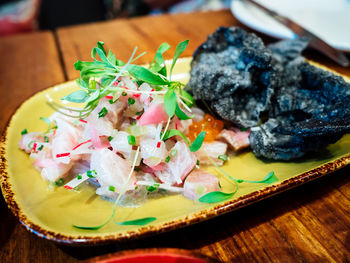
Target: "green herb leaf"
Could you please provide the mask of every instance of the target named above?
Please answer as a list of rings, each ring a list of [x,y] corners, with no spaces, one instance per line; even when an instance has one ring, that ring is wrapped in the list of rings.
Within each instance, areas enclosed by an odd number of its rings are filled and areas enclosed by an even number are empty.
[[[117,65],[117,60],[115,56],[110,49],[107,56],[107,58],[110,62],[111,64],[116,65]]]
[[[48,124],[49,126],[51,124],[51,120],[49,118],[45,117],[40,117],[40,121],[41,120]]]
[[[112,76],[105,76],[101,78],[101,85],[102,87],[106,87],[109,86],[114,79],[114,77]]]
[[[64,185],[64,180],[65,179],[61,178],[55,182],[56,186],[60,186]]]
[[[82,179],[82,175],[78,174],[77,177],[78,180],[81,180]]]
[[[107,115],[108,113],[108,111],[104,106],[98,114],[98,118],[101,118]]]
[[[190,151],[193,152],[197,152],[195,151],[199,150],[203,143],[206,133],[205,131],[202,131],[196,138],[192,144],[192,145],[189,146]]]
[[[187,116],[181,109],[178,104],[177,102],[176,104],[175,115],[181,120],[187,120],[192,118],[188,116]]]
[[[108,223],[110,220],[109,221],[102,224],[98,226],[91,226],[93,227],[85,226],[80,226],[73,224],[73,227],[80,229],[89,230],[97,230],[99,229]]]
[[[167,72],[166,74],[165,62],[163,57],[162,54],[170,48],[170,45],[167,43],[162,43],[158,48],[157,52],[156,52],[155,56],[150,65],[150,70],[154,72],[158,72],[164,76],[166,76]]]
[[[148,83],[150,84],[159,85],[168,85],[169,83],[169,81],[168,80],[163,78],[158,74],[154,73],[151,71],[143,67],[138,65],[131,64],[127,66],[127,68],[128,72],[137,79]]]
[[[28,132],[26,128],[21,131],[21,135],[27,134]]]
[[[90,170],[86,172],[88,177],[91,178],[93,178],[95,174],[96,176],[97,172],[94,170]]]
[[[263,180],[264,183],[270,184],[278,181],[278,179],[273,171],[271,171]]]
[[[71,102],[77,103],[81,103],[86,102],[86,101],[89,97],[88,93],[82,90],[78,90],[73,92],[68,95],[67,95],[60,99],[65,100]]]
[[[224,162],[228,160],[226,159],[228,159],[226,154],[221,154],[223,155],[219,155],[218,158],[220,160],[224,161]]]
[[[189,93],[182,89],[180,93],[181,96],[184,97],[183,100],[185,104],[189,107],[192,107],[194,104],[194,99]]]
[[[251,183],[263,183],[270,184],[275,182],[279,180],[278,179],[273,171],[272,171],[266,176],[265,177],[263,180],[257,181],[243,180],[244,182]]]
[[[165,160],[166,164],[167,163],[170,161],[171,157],[169,156],[167,156]]]
[[[172,71],[175,64],[180,55],[184,52],[188,44],[189,40],[188,39],[184,41],[179,43],[176,48],[172,63],[170,70],[169,77],[169,79],[171,79]]]
[[[157,184],[155,184],[152,186],[146,186],[146,190],[149,192],[152,192],[158,190],[158,189],[160,185],[156,183]]]
[[[128,105],[131,105],[135,103],[135,99],[130,97],[128,99]]]
[[[97,47],[101,49],[106,56],[106,52],[104,48],[104,42],[102,41],[98,41],[97,43]]]
[[[176,129],[170,129],[172,130],[167,130],[165,133],[164,137],[163,138],[164,141],[174,136],[179,136],[183,138],[188,145],[190,142],[188,138],[180,131]]]
[[[136,145],[136,141],[135,136],[131,135],[128,135],[128,141],[129,145]]]
[[[108,65],[111,64],[106,56],[106,54],[104,48],[103,49],[103,50],[98,47],[94,47],[92,51],[91,55],[94,60],[95,61],[99,61],[96,58],[96,53],[97,53],[101,60]]]
[[[109,191],[114,192],[115,192],[115,187],[113,186],[109,186]]]
[[[116,59],[115,55],[113,54],[111,50],[109,50],[107,57],[111,64],[112,63],[114,65],[118,66],[122,66],[126,64],[123,61]]]
[[[214,203],[226,200],[232,197],[232,196],[237,192],[235,191],[231,193],[226,193],[218,191],[213,191],[215,192],[210,192],[204,195],[198,199],[199,202],[206,203]]]
[[[176,108],[177,102],[177,98],[175,93],[174,90],[170,89],[165,93],[164,98],[164,105],[167,113],[170,118],[173,116],[174,116]]]
[[[113,137],[111,136],[109,136],[108,139],[109,142],[113,140]]]
[[[150,223],[156,220],[156,218],[154,217],[146,217],[144,218],[143,218],[132,220],[120,222],[116,222],[116,224],[121,225],[137,225],[142,226]]]

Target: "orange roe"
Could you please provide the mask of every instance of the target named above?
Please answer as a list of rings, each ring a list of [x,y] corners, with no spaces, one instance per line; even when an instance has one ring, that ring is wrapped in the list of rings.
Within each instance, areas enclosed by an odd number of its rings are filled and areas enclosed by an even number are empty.
[[[206,135],[204,140],[205,142],[209,142],[214,141],[217,136],[223,128],[224,126],[224,122],[220,120],[215,119],[214,117],[208,114],[205,114],[204,118],[199,122],[193,122],[193,123],[189,128],[188,138],[192,141],[198,136],[200,132],[205,131]]]

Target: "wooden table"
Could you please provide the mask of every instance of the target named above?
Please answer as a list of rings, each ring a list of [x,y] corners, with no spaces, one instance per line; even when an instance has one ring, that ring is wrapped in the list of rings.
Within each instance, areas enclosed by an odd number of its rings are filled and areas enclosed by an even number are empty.
[[[264,201],[203,223],[168,233],[136,241],[113,244],[101,247],[67,247],[58,245],[38,237],[26,230],[8,210],[4,201],[0,196],[0,262],[73,262],[104,254],[128,249],[160,247],[174,247],[198,252],[225,262],[350,262],[350,178],[350,166],[342,170]],[[0,54],[2,65],[0,71],[0,87],[1,91],[0,102],[0,130],[3,131],[7,121],[16,108],[26,99],[39,90],[77,77],[79,73],[74,70],[73,64],[77,59],[84,60],[90,59],[90,50],[98,40],[103,40],[108,48],[112,48],[121,59],[126,60],[136,45],[142,50],[155,51],[159,44],[166,41],[173,47],[181,40],[190,39],[190,43],[184,55],[189,57],[198,45],[204,41],[207,35],[220,26],[240,25],[228,10],[215,12],[147,17],[90,24],[59,29],[55,32],[40,32],[0,38]],[[350,76],[350,68],[341,68],[335,65],[319,54],[307,52],[307,56],[336,70]],[[153,55],[152,51],[140,59],[140,63],[149,62]]]

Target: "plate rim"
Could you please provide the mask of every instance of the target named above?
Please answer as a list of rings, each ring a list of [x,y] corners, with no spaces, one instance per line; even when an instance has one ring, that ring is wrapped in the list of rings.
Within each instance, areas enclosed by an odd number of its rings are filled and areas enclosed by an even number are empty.
[[[6,157],[6,148],[9,129],[14,118],[25,103],[33,97],[45,92],[58,86],[67,85],[75,81],[67,81],[60,84],[52,86],[36,92],[28,98],[23,101],[15,110],[6,124],[4,131],[0,139],[0,183],[2,194],[7,205],[16,218],[31,232],[38,236],[57,243],[76,246],[83,245],[89,245],[104,244],[119,241],[127,241],[154,235],[170,231],[208,220],[265,199],[316,179],[336,171],[350,164],[350,153],[344,156],[323,164],[320,166],[265,188],[219,204],[184,217],[174,220],[170,220],[156,226],[148,226],[140,227],[136,230],[112,234],[102,234],[98,236],[88,236],[83,234],[79,235],[62,234],[56,231],[47,230],[43,227],[32,222],[24,212],[20,209],[20,205],[16,200],[12,185],[9,180],[10,178]]]
[[[246,5],[246,2],[238,0],[232,0],[230,7],[231,12],[236,19],[244,25],[258,32],[262,33],[266,35],[280,40],[287,39],[295,39],[296,37],[295,33],[288,28],[284,26],[288,33],[287,35],[287,32],[282,33],[275,30],[271,30],[266,28],[267,27],[262,26],[264,23],[257,24],[248,20],[237,11],[237,6],[235,5],[242,5],[242,6]],[[350,53],[350,43],[348,46],[340,45],[333,45],[331,46],[338,50],[345,52]],[[263,19],[259,21],[263,22]]]

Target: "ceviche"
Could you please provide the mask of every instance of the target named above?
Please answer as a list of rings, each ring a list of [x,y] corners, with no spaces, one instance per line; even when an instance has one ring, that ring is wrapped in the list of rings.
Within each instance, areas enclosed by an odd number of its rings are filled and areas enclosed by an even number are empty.
[[[171,80],[173,68],[178,58],[186,48],[188,40],[178,43],[170,69],[166,69],[165,62],[162,54],[171,47],[165,42],[158,49],[152,62],[146,68],[132,63],[140,56],[135,56],[136,48],[127,63],[118,60],[112,52],[105,51],[103,42],[98,42],[92,51],[92,62],[77,61],[74,67],[82,73],[77,82],[80,89],[65,96],[62,100],[75,103],[84,103],[84,107],[68,107],[54,101],[48,102],[57,111],[48,117],[41,117],[48,125],[48,130],[41,132],[29,132],[23,129],[19,147],[32,157],[34,167],[39,170],[44,180],[73,191],[85,182],[96,188],[96,194],[114,202],[113,217],[116,205],[136,205],[130,200],[145,199],[153,193],[172,194],[181,194],[190,199],[210,203],[227,199],[235,193],[221,193],[219,178],[203,169],[208,165],[214,165],[236,184],[249,181],[233,178],[219,168],[228,158],[228,151],[237,151],[249,146],[249,130],[243,130],[227,125],[195,106],[192,96],[183,90],[184,83]],[[270,183],[276,181],[275,174],[271,173],[262,180],[254,183]],[[99,227],[80,227],[87,229],[95,229]],[[148,222],[154,219],[147,218],[143,220]],[[127,196],[129,202],[124,201]]]

